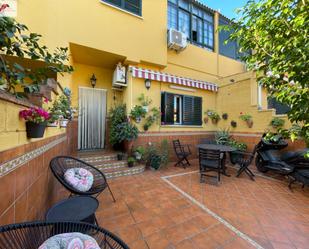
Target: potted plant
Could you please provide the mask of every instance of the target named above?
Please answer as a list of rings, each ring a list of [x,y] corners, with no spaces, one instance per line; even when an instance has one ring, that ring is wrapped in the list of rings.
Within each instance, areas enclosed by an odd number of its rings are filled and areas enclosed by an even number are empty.
[[[123,105],[118,105],[110,109],[109,114],[109,139],[110,143],[113,147],[114,150],[118,151],[122,151],[124,150],[123,145],[123,141],[121,137],[119,136],[120,132],[120,127],[119,125],[125,122],[128,122],[127,118],[126,109],[126,105],[122,104]]]
[[[208,116],[205,116],[204,119],[204,123],[207,124],[209,120]]]
[[[117,160],[120,161],[124,159],[124,153],[119,152],[118,154],[117,152]]]
[[[43,109],[41,108],[29,108],[31,109],[26,109],[19,112],[20,117],[26,120],[26,127],[27,137],[30,138],[40,138],[44,136],[47,121],[49,118],[49,113]]]
[[[142,106],[136,105],[131,111],[130,115],[133,120],[137,123],[140,123],[142,118],[144,118],[147,112],[146,111]]]
[[[145,153],[145,148],[141,146],[138,146],[134,151],[134,156],[137,161],[141,161]]]
[[[228,129],[224,130],[221,130],[216,132],[215,135],[215,140],[217,144],[226,145],[227,145],[231,137]]]
[[[220,119],[221,119],[219,114],[216,112],[212,110],[207,110],[205,113],[212,121],[213,124],[217,124]]]
[[[146,121],[143,127],[144,129],[144,131],[148,131],[149,128],[155,123],[157,123],[161,115],[160,110],[157,108],[155,107],[151,109],[151,112],[152,114],[146,118]]]
[[[75,111],[71,106],[71,98],[70,91],[67,87],[64,91],[64,94],[60,96],[57,105],[59,105],[59,108],[61,112],[60,121],[60,127],[66,128],[69,121],[73,119],[73,116]]]
[[[241,111],[239,118],[240,116],[240,119],[246,122],[248,127],[251,128],[252,128],[253,124],[252,115],[248,114],[243,114]]]
[[[235,140],[231,140],[227,143],[231,146],[233,147],[238,151],[234,152],[230,152],[230,160],[232,164],[236,164],[236,162],[240,159],[244,156],[236,152],[243,152],[247,150],[247,146],[246,144],[242,142],[238,142]]]
[[[231,122],[231,126],[234,128],[238,127],[237,126],[237,122],[233,120]]]
[[[49,108],[49,111],[50,117],[47,124],[48,127],[58,127],[60,117],[62,116],[62,112],[60,108],[59,101],[57,100],[55,100],[52,106],[52,107]]]
[[[135,158],[133,157],[129,157],[128,160],[128,167],[130,167],[130,168],[134,166],[135,160]]]
[[[278,129],[283,127],[285,123],[285,120],[277,117],[275,117],[270,121],[270,125],[275,129]]]
[[[118,135],[118,140],[123,143],[124,147],[124,150],[127,152],[131,152],[132,150],[133,142],[138,136],[138,128],[134,125],[133,124],[128,122],[125,122],[118,125],[119,134]]]
[[[138,98],[139,102],[141,103],[142,107],[145,111],[147,114],[149,110],[149,106],[152,102],[152,101],[149,97],[144,95],[144,93],[142,93]]]

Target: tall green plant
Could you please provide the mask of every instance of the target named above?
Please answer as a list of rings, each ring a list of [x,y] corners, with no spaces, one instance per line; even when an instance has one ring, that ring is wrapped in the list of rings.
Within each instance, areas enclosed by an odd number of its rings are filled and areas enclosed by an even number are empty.
[[[110,127],[109,139],[111,144],[113,146],[122,142],[122,141],[119,136],[121,126],[120,128],[119,125],[127,121],[126,105],[119,105],[115,107],[110,109],[109,113]]]
[[[70,73],[74,70],[72,67],[65,64],[68,60],[68,48],[58,48],[51,54],[46,46],[42,46],[40,41],[41,35],[34,33],[29,33],[28,27],[23,24],[18,23],[15,19],[7,17],[0,17],[0,88],[12,93],[16,94],[16,86],[19,85],[24,88],[27,88],[29,92],[34,92],[39,90],[39,85],[44,84],[51,73]],[[22,58],[28,58],[32,60],[45,62],[45,66],[35,69],[24,67],[17,63],[7,59],[7,56],[16,56]]]
[[[245,52],[241,58],[247,63],[248,68],[258,71],[258,79],[261,85],[265,87],[272,96],[276,98],[279,102],[287,105],[291,108],[288,114],[289,121],[298,123],[301,127],[301,134],[309,147],[309,83],[308,79],[309,71],[309,62],[308,58],[309,50],[309,43],[308,34],[309,20],[308,16],[309,10],[309,5],[307,0],[263,0],[257,1],[249,0],[245,6],[239,11],[241,18],[234,21],[231,28],[234,31],[229,39],[237,41],[241,48],[241,52]],[[294,139],[293,133],[290,133],[292,139]]]

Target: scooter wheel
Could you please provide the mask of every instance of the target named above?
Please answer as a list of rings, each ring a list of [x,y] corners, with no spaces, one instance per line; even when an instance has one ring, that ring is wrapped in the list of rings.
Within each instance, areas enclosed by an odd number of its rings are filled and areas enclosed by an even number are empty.
[[[255,161],[256,166],[258,170],[259,171],[263,173],[266,173],[268,171],[266,167],[264,166],[264,162],[261,156],[259,155],[257,155]]]

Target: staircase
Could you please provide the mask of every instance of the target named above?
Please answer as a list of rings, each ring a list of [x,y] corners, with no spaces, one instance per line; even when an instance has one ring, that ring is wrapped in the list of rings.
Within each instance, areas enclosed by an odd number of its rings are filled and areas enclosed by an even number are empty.
[[[113,178],[124,176],[128,176],[137,174],[141,173],[145,171],[145,165],[139,164],[140,165],[136,164],[134,167],[129,168],[128,165],[127,161],[127,157],[125,156],[123,160],[117,160],[117,153],[109,152],[110,153],[101,152],[103,153],[89,154],[79,153],[78,158],[94,166],[103,172],[108,179]]]

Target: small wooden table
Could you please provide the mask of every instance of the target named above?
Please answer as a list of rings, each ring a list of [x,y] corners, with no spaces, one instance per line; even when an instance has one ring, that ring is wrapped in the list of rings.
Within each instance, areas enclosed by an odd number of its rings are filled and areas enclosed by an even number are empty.
[[[222,161],[222,174],[229,177],[231,176],[226,173],[226,164],[225,166],[226,160],[226,152],[232,152],[237,150],[237,149],[231,146],[226,145],[214,144],[198,144],[197,147],[199,149],[218,150],[225,155],[223,156]]]

